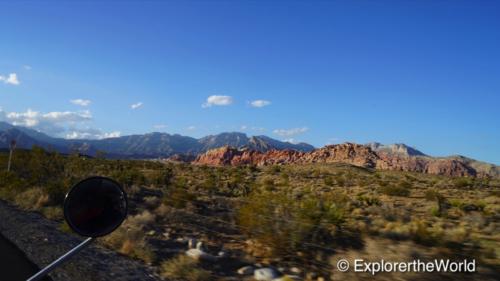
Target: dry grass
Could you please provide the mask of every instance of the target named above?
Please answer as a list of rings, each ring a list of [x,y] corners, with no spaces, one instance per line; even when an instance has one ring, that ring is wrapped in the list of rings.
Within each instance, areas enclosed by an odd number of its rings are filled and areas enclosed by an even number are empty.
[[[203,269],[198,266],[197,261],[189,257],[181,255],[166,261],[161,264],[161,275],[169,280],[182,281],[205,281],[212,280],[211,273]]]

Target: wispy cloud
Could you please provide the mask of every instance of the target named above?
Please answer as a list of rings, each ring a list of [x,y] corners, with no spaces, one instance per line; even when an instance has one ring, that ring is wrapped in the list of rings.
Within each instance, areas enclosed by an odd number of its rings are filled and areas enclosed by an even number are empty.
[[[28,127],[55,137],[60,137],[72,139],[99,139],[120,136],[120,132],[116,131],[108,132],[103,132],[102,130],[89,127],[89,122],[92,121],[92,115],[90,111],[86,110],[74,112],[75,111],[55,111],[44,113],[35,110],[29,109],[24,112],[7,112],[0,108],[0,121],[4,121],[12,124],[18,126]]]
[[[33,68],[29,65],[23,65],[23,68],[26,70],[30,70]]]
[[[196,130],[196,127],[195,126],[189,126],[186,128],[188,131],[192,131]]]
[[[250,104],[253,107],[259,108],[267,106],[271,104],[271,102],[267,100],[253,100],[255,101],[251,101]]]
[[[76,123],[88,121],[92,119],[92,114],[88,111],[73,112],[69,111],[60,112],[54,111],[55,112],[42,113],[29,109],[25,112],[10,112],[5,114],[7,121],[8,121],[15,125],[30,127],[41,125],[53,125],[67,123]]]
[[[133,110],[134,110],[138,109],[143,106],[143,103],[142,102],[138,102],[133,104],[129,107]]]
[[[117,131],[109,132],[102,132],[101,130],[97,129],[81,129],[79,130],[73,130],[68,132],[65,136],[66,139],[97,139],[114,138],[119,137],[121,136],[121,132]]]
[[[21,84],[18,78],[16,73],[11,73],[6,76],[0,75],[0,81],[6,84],[17,85]]]
[[[233,99],[231,96],[221,95],[212,95],[207,98],[206,102],[201,105],[203,106],[201,107],[206,108],[214,106],[227,106],[232,104],[233,103]]]
[[[74,100],[69,101],[73,104],[81,106],[89,106],[91,103],[91,101],[86,99],[72,99]]]
[[[290,137],[302,134],[308,131],[309,129],[306,127],[299,127],[301,128],[282,129],[277,129],[273,130],[273,133],[280,136],[290,138]]]

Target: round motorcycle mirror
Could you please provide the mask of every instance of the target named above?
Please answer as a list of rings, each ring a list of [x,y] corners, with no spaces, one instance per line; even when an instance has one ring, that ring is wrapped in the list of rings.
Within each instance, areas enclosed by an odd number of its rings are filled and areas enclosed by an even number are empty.
[[[115,181],[111,179],[103,177],[90,177],[78,183],[67,193],[64,203],[64,216],[69,226],[77,233],[83,236],[94,238],[104,236],[112,232],[121,225],[127,215],[127,210],[128,204],[126,194],[121,186]]]

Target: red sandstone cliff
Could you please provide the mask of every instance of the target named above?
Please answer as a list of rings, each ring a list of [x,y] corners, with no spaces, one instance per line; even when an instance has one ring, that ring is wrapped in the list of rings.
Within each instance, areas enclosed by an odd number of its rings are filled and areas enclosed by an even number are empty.
[[[222,166],[223,165],[253,165],[262,166],[267,165],[321,163],[346,163],[362,167],[379,169],[417,172],[450,176],[478,176],[479,174],[476,170],[465,161],[461,161],[460,158],[436,158],[425,156],[408,156],[374,151],[369,146],[350,143],[344,143],[344,144],[330,145],[308,152],[300,152],[293,150],[272,150],[265,152],[261,152],[253,150],[241,150],[227,146],[211,150],[198,156],[192,163],[196,164]]]

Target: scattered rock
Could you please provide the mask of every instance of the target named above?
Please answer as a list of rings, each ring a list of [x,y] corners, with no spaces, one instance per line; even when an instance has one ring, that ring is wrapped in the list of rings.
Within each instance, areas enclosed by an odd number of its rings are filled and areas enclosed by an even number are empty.
[[[237,273],[241,275],[250,275],[254,273],[254,267],[252,266],[245,266],[243,267],[239,269],[238,269]]]
[[[200,240],[196,245],[196,248],[192,249],[194,248],[189,249],[185,252],[187,256],[188,256],[196,260],[200,260],[213,262],[213,261],[217,260],[218,257],[216,257],[210,254],[205,252],[203,249],[203,244]]]
[[[274,281],[272,280],[280,277],[280,273],[274,269],[272,268],[259,268],[261,269],[256,269],[254,272],[254,277],[256,280],[263,281]]]
[[[227,252],[223,251],[219,251],[217,256],[220,258],[224,258],[229,256]]]

